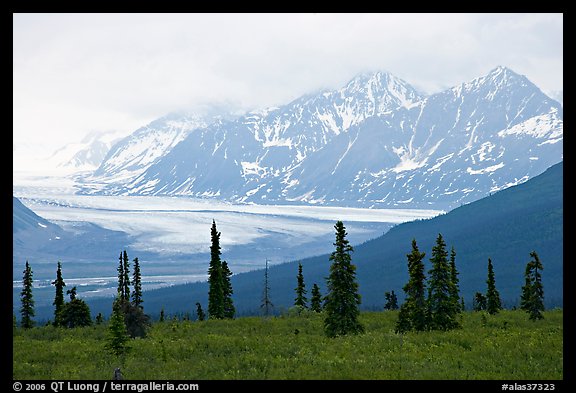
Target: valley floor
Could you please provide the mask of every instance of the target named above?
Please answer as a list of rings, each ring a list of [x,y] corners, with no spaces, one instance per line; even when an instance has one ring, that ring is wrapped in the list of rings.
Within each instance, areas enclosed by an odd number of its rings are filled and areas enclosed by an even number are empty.
[[[358,244],[382,235],[394,225],[403,222],[434,217],[443,211],[420,209],[369,209],[316,206],[232,204],[217,200],[180,197],[164,197],[76,195],[57,187],[21,187],[14,188],[14,195],[20,198],[23,204],[40,216],[62,227],[65,232],[55,239],[22,238],[21,244],[13,241],[13,306],[18,310],[22,275],[25,262],[29,261],[34,273],[36,305],[39,319],[49,319],[52,311],[53,291],[52,284],[57,262],[61,261],[65,281],[77,285],[79,297],[88,298],[114,296],[117,286],[116,270],[118,253],[126,249],[130,258],[138,257],[142,265],[144,291],[168,286],[206,280],[210,246],[210,227],[214,218],[222,235],[221,242],[223,256],[228,262],[234,274],[263,268],[266,260],[272,265],[333,252],[334,224],[338,219],[345,220],[351,244]],[[17,232],[14,237],[17,241],[23,235]]]
[[[154,323],[147,338],[130,341],[131,350],[125,359],[118,359],[105,350],[107,329],[105,325],[69,330],[41,327],[28,330],[16,329],[13,338],[13,379],[73,380],[78,379],[111,379],[115,367],[121,367],[126,380],[188,380],[287,379],[430,380],[561,380],[563,376],[563,310],[556,309],[544,312],[545,320],[531,322],[523,311],[503,311],[494,316],[476,312],[463,313],[462,329],[446,332],[426,332],[401,335],[394,333],[397,311],[361,313],[361,320],[367,332],[363,335],[329,339],[323,335],[323,315],[307,312],[300,315],[287,315],[271,318],[250,317],[233,320],[211,320],[203,322],[168,320]]]

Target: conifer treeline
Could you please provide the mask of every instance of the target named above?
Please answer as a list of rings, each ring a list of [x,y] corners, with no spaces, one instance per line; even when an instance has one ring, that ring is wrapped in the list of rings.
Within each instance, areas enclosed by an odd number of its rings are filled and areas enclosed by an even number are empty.
[[[113,318],[115,318],[115,314],[122,314],[126,332],[131,338],[140,337],[145,337],[150,326],[150,317],[144,313],[142,303],[144,302],[142,297],[141,272],[139,261],[137,257],[133,259],[134,267],[132,282],[130,279],[130,265],[128,256],[126,250],[120,253],[119,262],[117,270],[118,274],[118,282],[117,295],[113,305]],[[111,330],[116,330],[115,334],[121,335],[121,326],[116,326]],[[122,341],[120,337],[115,337],[116,340]],[[132,283],[132,291],[129,289]]]
[[[428,296],[424,296],[426,285],[423,260],[426,254],[420,252],[415,239],[412,240],[412,252],[407,254],[408,264],[409,281],[403,288],[406,295],[405,301],[401,306],[396,326],[396,332],[403,333],[410,331],[441,330],[451,330],[460,327],[459,315],[464,309],[464,300],[459,296],[458,274],[455,261],[456,253],[454,247],[451,248],[450,261],[447,260],[446,244],[439,233],[430,260],[433,268],[429,271]],[[536,251],[529,253],[533,259],[526,266],[525,278],[526,282],[522,289],[521,308],[529,313],[531,320],[543,318],[541,313],[544,309],[543,300],[543,290],[538,269],[543,270]],[[487,294],[476,292],[473,299],[473,308],[475,312],[485,310],[491,314],[496,314],[502,309],[502,305],[499,293],[496,288],[495,277],[492,260],[488,258]],[[385,308],[389,309],[390,295],[386,292],[387,304]]]
[[[464,309],[464,301],[460,296],[455,247],[451,247],[449,259],[443,236],[439,233],[430,258],[432,266],[426,279],[423,260],[426,254],[419,251],[416,240],[412,239],[412,250],[407,256],[409,279],[404,286],[405,300],[400,308],[396,325],[396,332],[435,330],[450,330],[460,327],[460,314]],[[325,312],[324,328],[327,336],[334,337],[342,335],[362,333],[365,329],[358,320],[360,300],[356,278],[356,267],[352,263],[352,247],[346,238],[347,234],[343,222],[339,221],[334,226],[336,233],[335,250],[330,257],[330,275],[326,278],[328,293],[322,297],[318,284],[314,283],[311,291],[310,310],[314,312]],[[129,259],[125,249],[119,256],[117,297],[113,305],[110,330],[116,342],[124,342],[123,336],[144,337],[150,324],[150,317],[143,312],[143,302],[140,264],[138,258],[133,258],[134,268],[131,281]],[[234,319],[235,309],[232,297],[233,290],[230,278],[232,274],[226,261],[221,260],[220,234],[212,221],[209,273],[208,312],[205,316],[200,303],[196,303],[198,320],[211,319]],[[66,292],[70,295],[70,302],[64,302],[64,282],[61,263],[58,262],[55,282],[54,317],[53,325],[65,327],[87,326],[92,323],[88,306],[83,300],[76,297],[76,286]],[[541,319],[544,308],[541,272],[543,267],[537,254],[534,250],[525,270],[525,283],[522,288],[521,308],[527,312],[531,320]],[[475,311],[485,310],[491,314],[497,313],[502,307],[500,296],[497,290],[492,260],[488,258],[487,290],[485,294],[476,291],[472,304]],[[34,326],[33,274],[30,264],[26,260],[21,295],[21,326],[28,329]],[[298,267],[295,305],[300,311],[308,308],[302,263]],[[263,298],[261,306],[268,316],[273,306],[269,294],[268,267],[266,262]],[[398,308],[397,295],[392,291],[385,293],[385,310],[394,310]],[[96,320],[100,324],[104,318],[100,313]]]

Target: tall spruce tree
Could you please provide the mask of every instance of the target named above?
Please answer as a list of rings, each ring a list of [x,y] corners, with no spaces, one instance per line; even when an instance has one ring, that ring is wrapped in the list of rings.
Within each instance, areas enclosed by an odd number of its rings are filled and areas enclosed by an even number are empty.
[[[420,331],[424,331],[428,329],[427,312],[427,304],[425,294],[426,285],[423,260],[426,254],[419,251],[416,240],[412,238],[412,250],[410,254],[407,254],[407,260],[409,277],[409,281],[403,288],[406,295],[405,302],[401,305],[398,320],[396,326],[396,332],[403,333],[411,330]]]
[[[268,260],[267,258],[265,262],[264,281],[264,287],[263,291],[262,302],[260,306],[263,310],[264,314],[267,318],[269,316],[272,310],[273,304],[270,299],[270,290],[268,276]]]
[[[305,288],[304,278],[301,263],[299,263],[298,268],[297,283],[297,287],[295,288],[296,296],[294,303],[295,306],[303,308],[308,308],[307,303],[308,299],[305,295],[307,292]]]
[[[356,280],[356,266],[351,263],[352,260],[351,255],[353,249],[346,237],[347,234],[342,220],[335,223],[336,239],[334,245],[336,248],[329,258],[332,262],[330,268],[330,272],[327,282],[328,294],[326,295],[324,308],[326,312],[324,323],[325,334],[329,337],[343,336],[349,334],[358,334],[364,332],[364,326],[358,321],[359,311],[358,307],[361,302],[361,298],[358,292],[358,284]]]
[[[124,250],[123,253],[123,286],[124,284],[123,292],[124,296],[123,300],[126,302],[130,302],[130,283],[131,285],[130,278],[129,261],[128,256],[126,250]]]
[[[55,306],[54,317],[54,326],[62,326],[62,311],[64,307],[65,303],[64,298],[64,292],[63,290],[66,285],[63,279],[62,274],[61,267],[61,263],[59,260],[57,264],[56,280],[50,284],[55,285],[55,298],[53,304]]]
[[[118,282],[117,297],[115,300],[114,305],[122,315],[124,319],[124,329],[130,337],[145,337],[150,324],[150,317],[145,314],[141,305],[142,301],[141,282],[141,272],[138,258],[135,258],[135,263],[138,265],[134,272],[135,284],[134,304],[131,300],[130,281],[130,268],[128,256],[126,250],[120,252],[119,263],[117,270],[118,274]]]
[[[230,278],[232,276],[232,272],[229,269],[227,262],[223,260],[222,265],[223,293],[223,317],[229,319],[233,319],[235,314],[235,308],[232,297],[233,290]]]
[[[118,276],[118,282],[117,293],[119,301],[121,301],[125,298],[124,293],[124,271],[122,259],[122,252],[121,250],[119,257],[119,262],[117,270]]]
[[[321,312],[322,310],[322,298],[319,286],[315,283],[314,283],[311,291],[310,308],[312,311],[317,312]]]
[[[500,296],[495,283],[495,276],[492,262],[490,258],[488,258],[488,276],[487,280],[486,305],[486,309],[489,314],[495,314],[499,312],[502,308]]]
[[[432,256],[430,260],[432,264],[432,268],[429,273],[428,309],[430,321],[430,328],[433,330],[450,330],[459,327],[457,316],[460,307],[457,301],[455,304],[451,294],[455,292],[451,276],[451,271],[448,260],[448,254],[446,250],[446,245],[440,233],[437,238],[436,243],[432,250]]]
[[[224,284],[222,264],[220,256],[221,256],[221,248],[219,242],[221,233],[217,231],[215,220],[213,220],[211,231],[211,244],[210,251],[211,257],[208,272],[209,277],[208,280],[209,287],[208,300],[208,312],[209,318],[218,319],[224,318]]]
[[[21,306],[20,310],[21,316],[21,327],[27,329],[31,328],[35,325],[32,317],[35,316],[33,293],[33,272],[30,265],[28,261],[26,261],[25,268],[23,272],[23,287],[20,295],[21,297]]]
[[[527,263],[525,271],[525,284],[522,288],[521,301],[521,309],[525,311],[529,314],[529,319],[534,321],[545,318],[542,313],[544,310],[544,293],[540,271],[544,269],[538,255],[534,250],[530,254],[532,259]]]
[[[450,270],[450,275],[452,284],[450,288],[450,296],[453,303],[453,307],[459,312],[463,311],[460,300],[458,272],[456,266],[455,261],[456,253],[454,248],[452,245],[450,256],[450,262],[449,266]]]
[[[133,259],[134,266],[133,277],[132,285],[133,283],[132,301],[134,306],[142,308],[141,304],[143,303],[142,294],[141,271],[138,257]]]

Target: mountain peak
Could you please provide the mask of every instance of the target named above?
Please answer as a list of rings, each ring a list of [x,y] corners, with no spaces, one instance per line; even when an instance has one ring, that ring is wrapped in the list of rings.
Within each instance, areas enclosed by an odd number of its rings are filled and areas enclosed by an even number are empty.
[[[367,71],[361,72],[355,75],[350,82],[354,81],[356,80],[361,81],[380,80],[382,77],[393,76],[392,74],[386,71],[382,70],[377,70],[373,71]]]
[[[373,86],[386,84],[390,80],[398,80],[404,84],[408,84],[407,83],[394,76],[394,75],[388,72],[379,70],[381,71],[372,71],[362,72],[353,77],[345,86],[344,89],[355,89],[364,87],[369,85]]]
[[[510,72],[514,73],[512,70],[505,66],[499,65],[496,67],[488,73],[490,75],[495,74],[495,75],[499,74],[503,72]]]
[[[515,72],[509,68],[502,66],[498,66],[491,71],[484,77],[487,79],[506,81],[516,79],[516,78],[527,79],[526,77]]]
[[[484,90],[489,91],[491,96],[504,89],[511,89],[516,90],[519,88],[523,89],[528,88],[539,89],[525,76],[519,74],[504,66],[497,66],[497,67],[488,72],[486,75],[478,77],[468,82],[465,82],[451,89],[456,93],[457,97],[464,92],[467,93]]]
[[[391,109],[403,106],[408,107],[424,98],[415,88],[405,81],[386,71],[376,71],[359,73],[344,86],[339,92],[341,96],[354,96],[359,94],[365,96],[378,107],[377,113],[385,112]]]

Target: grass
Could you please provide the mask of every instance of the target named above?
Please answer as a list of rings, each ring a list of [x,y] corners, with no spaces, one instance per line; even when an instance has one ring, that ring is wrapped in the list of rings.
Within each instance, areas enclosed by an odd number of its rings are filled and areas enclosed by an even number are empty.
[[[394,334],[397,312],[365,312],[360,315],[367,332],[362,335],[329,339],[323,335],[323,316],[314,313],[265,319],[256,317],[247,317],[234,320],[211,320],[203,322],[182,321],[154,323],[147,338],[131,340],[131,350],[125,358],[119,359],[105,351],[107,328],[103,326],[65,330],[48,327],[40,327],[27,330],[17,329],[13,338],[13,379],[111,379],[114,367],[121,366],[126,379],[146,380],[277,379],[399,379],[559,380],[563,378],[563,310],[552,310],[544,313],[545,320],[533,322],[522,311],[504,311],[494,316],[481,313],[465,312],[462,321],[463,328],[455,331]]]

